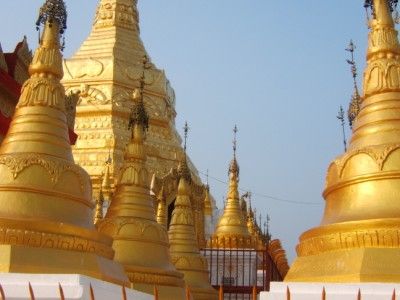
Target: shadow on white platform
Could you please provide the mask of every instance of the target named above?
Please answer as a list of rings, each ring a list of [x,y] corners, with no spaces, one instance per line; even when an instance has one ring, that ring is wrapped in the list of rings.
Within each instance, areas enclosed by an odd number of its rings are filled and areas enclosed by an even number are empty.
[[[318,283],[301,283],[279,282],[273,282],[271,285],[270,292],[262,292],[260,296],[260,300],[325,300],[323,299],[332,300],[387,300],[400,299],[400,283],[358,283],[352,284]],[[324,296],[324,290],[325,292],[325,299]]]
[[[1,287],[4,293],[5,299],[10,300],[30,299],[41,300],[58,300],[62,299],[69,300],[149,300],[154,300],[154,296],[146,294],[126,288],[125,292],[123,287],[107,282],[81,275],[69,275],[47,274],[43,275],[37,274],[0,274],[0,281]],[[33,293],[34,299],[30,294]],[[64,298],[60,295],[63,294]],[[93,298],[91,294],[93,292]],[[124,298],[124,292],[126,297]],[[31,291],[29,286],[31,286]]]

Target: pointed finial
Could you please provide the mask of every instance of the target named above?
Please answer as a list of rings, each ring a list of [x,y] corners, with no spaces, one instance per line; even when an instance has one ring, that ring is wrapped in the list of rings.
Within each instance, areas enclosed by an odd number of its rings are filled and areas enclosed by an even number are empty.
[[[362,300],[361,290],[359,288],[357,296],[357,300]]]
[[[237,178],[239,175],[239,168],[236,157],[237,147],[237,137],[238,129],[237,125],[235,125],[233,131],[234,135],[233,144],[233,158],[230,165],[229,169],[229,173],[234,174]]]
[[[139,125],[143,126],[143,129],[146,130],[149,128],[149,117],[145,108],[144,103],[143,97],[145,82],[145,71],[148,67],[148,58],[146,54],[143,58],[143,64],[142,75],[140,79],[140,88],[135,88],[132,94],[132,97],[134,101],[131,112],[131,115],[129,119],[128,128],[130,131],[135,125]],[[132,133],[133,135],[133,130]]]
[[[233,145],[233,149],[234,157],[236,157],[237,145],[237,137],[238,129],[236,123],[233,130],[234,134]]]
[[[342,129],[343,138],[344,150],[347,151],[347,143],[345,129],[345,116],[344,118],[345,113],[342,106],[340,106],[339,111],[337,116],[336,116],[339,121],[340,121]]]
[[[35,300],[35,297],[33,289],[31,284],[29,281],[29,290],[30,298],[31,300]]]
[[[186,122],[185,121],[185,126],[183,127],[184,131],[184,154],[180,163],[179,164],[178,169],[178,173],[180,177],[186,179],[187,183],[191,183],[191,173],[187,163],[187,158],[186,154],[187,146],[187,141],[189,129],[188,123]]]
[[[122,285],[122,300],[127,300],[128,299],[127,296],[126,289],[125,285]]]
[[[187,146],[188,133],[190,129],[188,125],[188,123],[186,120],[185,125],[183,128],[184,130],[184,150],[186,154]]]
[[[45,26],[47,22],[50,27],[55,23],[58,25],[60,35],[62,36],[67,28],[67,13],[65,4],[63,0],[47,0],[40,9],[38,18],[36,22],[36,28],[39,33],[40,37],[40,26],[43,25]],[[65,43],[64,38],[60,49],[63,50]]]
[[[65,300],[64,292],[62,287],[60,283],[59,284],[59,288],[60,300]]]
[[[322,298],[320,299],[325,300],[326,300],[326,292],[325,287],[323,287],[322,294]]]
[[[93,288],[91,282],[90,284],[90,288],[89,286],[90,292],[90,300],[95,300],[95,297]]]
[[[291,299],[291,293],[289,287],[290,286],[287,286],[286,293],[286,299],[289,300]]]
[[[381,13],[385,16],[385,12],[382,13],[380,10],[377,15],[376,8],[376,7],[374,3],[374,0],[365,0],[364,4],[364,8],[365,8],[367,12],[367,17],[369,21],[369,17],[368,10],[372,11],[371,12],[371,16],[374,18],[376,18],[380,16],[376,16]],[[389,7],[390,12],[393,13],[396,9],[398,4],[398,0],[383,0],[386,1]]]
[[[350,66],[353,79],[354,90],[348,110],[348,120],[350,127],[351,129],[353,125],[353,123],[359,113],[360,109],[361,102],[361,98],[359,94],[357,82],[357,67],[354,58],[354,52],[356,48],[356,47],[351,39],[349,45],[345,50],[348,51],[351,55],[351,59],[346,59],[347,62]]]
[[[392,295],[392,300],[396,300],[396,289],[394,289]]]

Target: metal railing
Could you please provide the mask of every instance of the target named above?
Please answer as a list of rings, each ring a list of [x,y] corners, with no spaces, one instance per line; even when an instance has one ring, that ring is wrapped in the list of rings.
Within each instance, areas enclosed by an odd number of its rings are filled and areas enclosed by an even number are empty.
[[[221,291],[222,288],[224,299],[242,300],[243,299],[252,299],[253,292],[269,291],[271,281],[282,281],[282,278],[267,249],[261,250],[248,249],[212,248],[205,248],[200,251],[207,258],[210,274],[209,280],[213,287]]]

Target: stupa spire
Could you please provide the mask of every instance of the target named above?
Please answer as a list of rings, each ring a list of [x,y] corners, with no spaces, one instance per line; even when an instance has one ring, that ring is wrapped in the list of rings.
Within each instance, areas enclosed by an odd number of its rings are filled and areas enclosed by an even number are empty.
[[[94,227],[92,217],[94,205],[92,198],[90,178],[86,172],[74,163],[68,135],[68,129],[65,108],[65,91],[59,80],[63,77],[60,38],[66,27],[67,15],[64,2],[60,0],[47,0],[40,10],[37,26],[44,28],[40,40],[40,44],[35,53],[29,69],[30,77],[23,85],[22,92],[8,133],[0,148],[0,226],[2,231],[13,233],[7,238],[1,240],[0,251],[10,255],[0,262],[0,272],[29,273],[58,273],[67,274],[79,273],[122,284],[128,281],[120,265],[112,261],[114,253],[111,247],[112,241],[109,237],[98,233]],[[45,261],[37,258],[46,257]],[[20,237],[15,240],[14,235]]]
[[[354,54],[356,47],[351,39],[346,51],[350,52],[351,58],[347,60],[347,62],[350,66],[351,68],[351,72],[353,80],[354,91],[352,96],[351,99],[348,110],[348,121],[351,129],[356,118],[359,113],[361,104],[361,95],[360,97],[357,81],[357,68],[356,63],[354,58]]]
[[[149,66],[146,56],[143,61],[143,72],[140,83],[139,88],[135,89],[132,96],[133,106],[129,122],[129,127],[132,132],[130,141],[126,148],[124,164],[120,170],[115,193],[105,217],[98,225],[100,231],[112,237],[114,241],[113,246],[115,253],[115,260],[122,264],[134,288],[148,293],[152,292],[154,285],[159,287],[159,300],[175,299],[184,300],[184,286],[183,275],[177,272],[170,259],[168,236],[165,228],[156,222],[156,218],[150,191],[150,178],[146,164],[147,156],[144,143],[146,138],[146,132],[148,125],[148,117],[143,101],[144,75],[145,69]]]
[[[189,127],[186,121],[184,129],[185,143],[185,154],[179,166],[179,180],[177,197],[175,203],[175,207],[172,214],[169,231],[170,250],[172,259],[177,269],[183,273],[186,284],[190,289],[195,300],[208,300],[217,299],[217,293],[212,287],[209,282],[208,275],[208,264],[206,260],[200,253],[194,225],[194,215],[190,198],[190,192],[191,176],[190,171],[187,165],[186,150]]]
[[[243,216],[242,209],[240,203],[238,187],[239,177],[239,167],[236,156],[237,146],[237,135],[238,129],[236,124],[233,131],[234,132],[233,147],[233,158],[229,166],[229,186],[227,195],[227,199],[223,214],[219,220],[216,230],[210,241],[212,247],[216,247],[227,248],[231,247],[236,248],[245,248],[251,246],[251,238],[246,225],[245,216]]]
[[[400,262],[398,235],[400,228],[400,168],[398,163],[400,155],[400,78],[397,73],[400,68],[400,47],[392,15],[398,1],[386,0],[366,0],[365,7],[371,11],[370,28],[368,41],[367,64],[364,74],[363,96],[359,113],[353,125],[353,133],[348,150],[332,162],[328,169],[325,188],[323,195],[326,201],[324,214],[320,226],[303,233],[297,248],[298,256],[285,279],[289,281],[340,282],[400,282]]]

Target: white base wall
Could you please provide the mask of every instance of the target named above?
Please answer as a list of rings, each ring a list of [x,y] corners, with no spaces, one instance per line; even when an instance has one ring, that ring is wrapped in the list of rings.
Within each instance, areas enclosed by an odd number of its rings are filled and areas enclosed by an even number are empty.
[[[362,300],[391,300],[394,291],[396,291],[396,297],[400,297],[400,283],[357,283],[353,284],[319,283],[301,283],[279,282],[273,282],[271,285],[270,292],[262,292],[260,296],[260,300],[320,300],[325,298],[322,298],[322,292],[325,287],[326,295],[326,299],[333,300],[356,300],[360,290]],[[290,298],[287,297],[287,289],[289,286]]]
[[[0,283],[5,295],[5,299],[10,300],[31,299],[29,288],[29,284],[31,285],[35,300],[60,300],[61,298],[59,285],[61,285],[65,299],[66,300],[124,300],[122,287],[114,284],[81,275],[68,275],[46,274],[42,275],[38,274],[13,274],[5,273],[0,275]],[[126,288],[126,300],[154,300],[154,296],[146,294]],[[91,296],[90,285],[93,289],[94,299]]]

